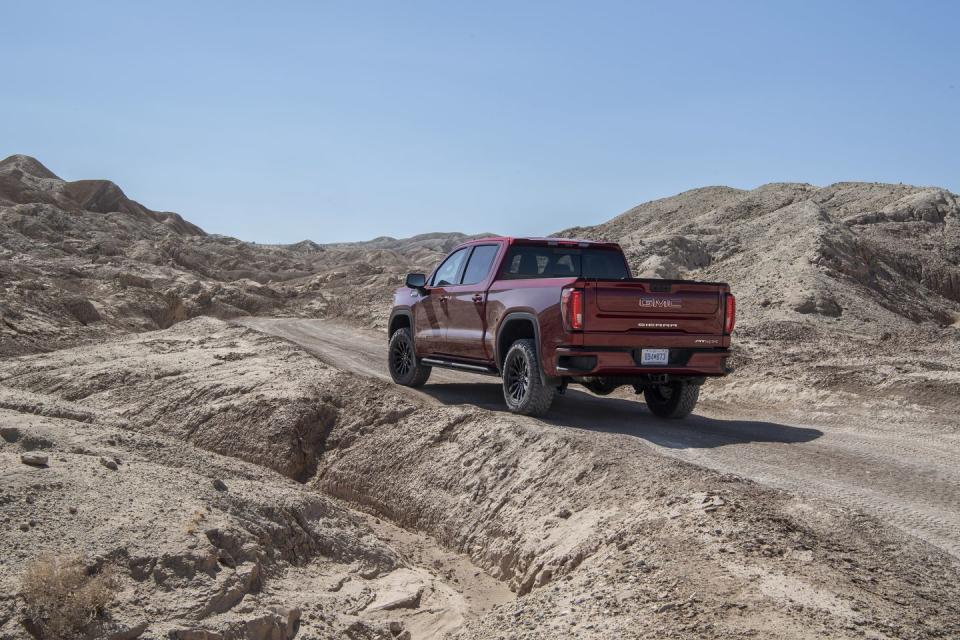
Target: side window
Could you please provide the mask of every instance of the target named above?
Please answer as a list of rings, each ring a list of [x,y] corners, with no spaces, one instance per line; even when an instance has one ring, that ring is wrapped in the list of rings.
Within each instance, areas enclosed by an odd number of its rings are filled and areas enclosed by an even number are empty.
[[[441,265],[430,282],[431,286],[448,286],[456,284],[457,276],[463,261],[466,257],[469,247],[458,250],[450,255]]]
[[[479,283],[485,279],[489,273],[499,248],[499,245],[478,245],[474,249],[467,264],[463,279],[462,284],[466,285]]]

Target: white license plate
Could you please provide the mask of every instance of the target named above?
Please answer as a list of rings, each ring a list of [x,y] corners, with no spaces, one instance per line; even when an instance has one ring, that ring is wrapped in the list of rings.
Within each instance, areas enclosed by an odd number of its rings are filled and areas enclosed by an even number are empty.
[[[666,365],[669,361],[669,349],[641,349],[641,365]]]

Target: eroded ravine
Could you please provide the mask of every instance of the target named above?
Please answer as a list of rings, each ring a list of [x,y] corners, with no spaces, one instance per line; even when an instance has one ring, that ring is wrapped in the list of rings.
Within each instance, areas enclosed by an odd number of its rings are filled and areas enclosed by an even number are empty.
[[[325,435],[350,407],[336,397],[317,398],[316,389],[297,384],[337,374],[278,340],[202,319],[170,331],[77,350],[0,362],[0,508],[3,521],[20,525],[0,534],[5,553],[0,572],[0,608],[0,638],[20,625],[16,612],[19,573],[36,557],[65,554],[62,540],[96,567],[109,566],[121,577],[125,595],[111,605],[108,627],[97,632],[119,637],[222,638],[258,640],[300,629],[306,637],[356,636],[391,639],[395,628],[419,638],[443,635],[515,597],[504,584],[424,534],[404,530],[301,484],[314,475]],[[48,465],[33,468],[18,461],[20,454],[32,451],[47,457]]]
[[[556,438],[565,445],[598,454],[595,464],[601,468],[610,467],[613,460],[619,461],[633,450],[639,460],[646,456],[635,449],[637,439],[627,429],[634,429],[638,408],[636,403],[614,398],[596,399],[586,394],[573,392],[563,403],[563,417],[538,421],[512,417],[508,419],[521,427],[521,431],[491,445],[492,432],[487,430],[479,441],[475,439],[476,424],[470,419],[457,424],[436,437],[445,443],[462,437],[470,443],[460,448],[472,477],[480,473],[480,494],[489,493],[489,504],[481,500],[475,511],[452,519],[458,523],[476,518],[483,520],[483,511],[489,509],[496,520],[502,517],[501,511],[515,495],[525,513],[531,513],[545,477],[555,478],[557,486],[575,487],[562,497],[569,500],[575,496],[577,481],[564,480],[564,470],[552,467],[553,458],[566,462],[577,458],[566,451],[538,456],[543,451],[521,445],[525,458],[535,460],[536,473],[500,493],[483,479],[484,465],[510,468],[510,455],[503,453],[516,441],[532,431],[538,445]],[[818,428],[791,426],[755,420],[733,421],[701,417],[686,431],[656,425],[644,444],[681,457],[690,451],[713,451],[727,446],[736,458],[736,445],[778,447],[785,451],[791,445],[813,441],[824,435]],[[329,327],[308,320],[245,320],[247,326],[256,326],[306,346],[325,361],[339,367],[350,367],[384,377],[374,358],[383,358],[382,336],[342,326]],[[472,532],[484,529],[483,522],[471,524],[467,535],[451,533],[448,526],[438,528],[416,509],[396,511],[393,505],[405,499],[383,499],[392,488],[381,485],[376,479],[360,480],[337,461],[336,443],[332,451],[327,451],[318,481],[325,490],[366,504],[408,526],[434,531],[441,541],[469,550]],[[437,377],[419,394],[428,402],[447,407],[462,403],[493,409],[500,403],[498,387],[477,378],[452,372],[436,371]],[[564,574],[564,559],[556,563],[528,560],[542,575],[513,576],[514,584],[521,592],[549,580],[554,572]],[[656,506],[639,503],[634,492],[630,500],[619,499],[603,511],[607,518],[598,529],[585,525],[593,533],[615,521],[625,501],[634,509],[647,509],[656,513]],[[392,442],[381,447],[407,461],[406,442]],[[582,540],[584,544],[572,557],[588,556],[604,545],[595,541],[593,549],[585,536]],[[922,506],[915,505],[908,515],[933,529],[934,523],[921,515]],[[636,470],[632,476],[653,478],[658,475],[645,470]],[[602,407],[613,417],[606,420],[597,416]],[[492,558],[480,556],[479,562],[490,567]],[[525,562],[520,562],[521,573],[530,570]],[[438,452],[434,447],[429,458],[435,462]],[[437,483],[446,491],[452,481]],[[722,466],[714,460],[707,460],[707,466]],[[421,469],[422,477],[429,477],[430,469]],[[497,557],[494,551],[493,572],[497,571]],[[481,459],[480,464],[473,468],[472,458]],[[809,457],[824,456],[825,449]],[[533,487],[531,494],[524,493],[527,486]],[[393,490],[404,483],[396,480]],[[505,502],[499,495],[511,495]],[[789,467],[802,465],[802,459]],[[598,490],[611,493],[606,486]]]
[[[960,558],[960,441],[954,427],[944,424],[935,413],[914,406],[899,409],[894,403],[877,400],[850,416],[849,397],[832,398],[828,392],[817,392],[837,405],[834,415],[820,409],[820,421],[812,425],[805,421],[812,400],[804,395],[791,401],[790,391],[771,391],[765,405],[724,392],[711,402],[709,390],[697,413],[680,424],[657,420],[626,395],[600,398],[572,386],[566,398],[559,399],[555,410],[544,419],[511,418],[525,424],[545,424],[578,431],[589,441],[604,439],[613,447],[641,447],[723,472],[735,473],[775,487],[806,495],[827,498],[866,511]],[[380,333],[325,321],[289,318],[244,318],[237,322],[292,341],[339,369],[388,379],[384,365],[386,340]],[[412,393],[426,401],[446,405],[469,405],[500,412],[504,410],[500,386],[488,378],[447,370],[434,370],[428,385]]]

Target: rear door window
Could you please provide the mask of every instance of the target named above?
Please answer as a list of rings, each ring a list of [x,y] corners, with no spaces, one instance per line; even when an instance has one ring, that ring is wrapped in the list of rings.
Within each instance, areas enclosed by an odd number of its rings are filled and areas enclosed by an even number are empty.
[[[462,281],[464,285],[476,284],[485,280],[491,269],[500,245],[478,245],[475,246],[467,264]]]

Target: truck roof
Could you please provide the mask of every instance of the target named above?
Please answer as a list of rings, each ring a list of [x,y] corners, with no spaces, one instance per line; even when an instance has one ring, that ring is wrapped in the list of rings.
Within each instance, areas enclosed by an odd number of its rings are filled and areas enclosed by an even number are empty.
[[[514,244],[523,244],[527,243],[536,244],[542,244],[566,246],[578,246],[582,247],[591,246],[620,249],[619,243],[569,238],[543,237],[520,237],[498,236],[488,236],[490,237],[476,238],[462,243],[455,248],[494,241],[501,242],[505,242],[509,245]]]

